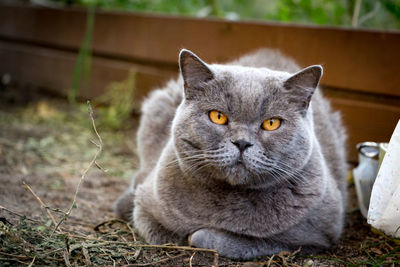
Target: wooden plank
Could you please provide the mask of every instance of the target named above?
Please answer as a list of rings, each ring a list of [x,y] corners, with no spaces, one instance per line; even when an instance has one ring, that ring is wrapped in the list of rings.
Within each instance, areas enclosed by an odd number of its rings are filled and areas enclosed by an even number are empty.
[[[67,95],[72,83],[73,72],[76,60],[76,53],[69,52],[46,48],[16,44],[14,43],[0,41],[0,63],[0,74],[9,73],[13,79],[21,83],[30,84],[49,89],[64,95]],[[82,89],[80,96],[83,98],[95,98],[103,93],[111,82],[120,81],[126,79],[129,71],[133,68],[137,73],[137,81],[135,95],[136,102],[140,102],[152,87],[161,86],[164,81],[172,77],[176,76],[176,72],[159,69],[152,67],[139,65],[124,61],[94,57],[92,60],[92,66],[90,84]]]
[[[343,120],[348,132],[348,144],[349,160],[353,162],[357,162],[357,156],[356,145],[361,142],[369,141],[380,142],[389,142],[392,133],[400,118],[400,103],[399,99],[392,99],[382,98],[378,100],[371,97],[362,97],[362,95],[347,93],[342,93],[338,94],[330,92],[325,94],[331,102],[334,109],[338,110],[341,112]]]
[[[94,39],[94,51],[99,55],[114,56],[148,64],[159,63],[171,68],[176,68],[178,50],[183,47],[190,48],[209,61],[221,61],[234,58],[243,53],[262,47],[266,47],[279,49],[296,60],[302,65],[321,64],[325,67],[325,75],[322,81],[323,85],[351,90],[400,96],[400,64],[400,53],[396,53],[400,45],[400,33],[396,31],[372,31],[325,27],[300,26],[257,22],[235,22],[210,19],[200,19],[181,17],[161,16],[127,13],[99,11],[96,15]],[[35,7],[0,4],[0,38],[26,41],[56,47],[77,50],[83,38],[85,21],[85,11],[73,9],[58,10]]]

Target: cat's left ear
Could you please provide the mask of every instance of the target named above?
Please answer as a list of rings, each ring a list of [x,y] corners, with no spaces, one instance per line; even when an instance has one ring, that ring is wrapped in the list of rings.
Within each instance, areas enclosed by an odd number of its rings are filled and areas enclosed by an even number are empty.
[[[199,57],[190,51],[185,49],[180,51],[179,59],[179,63],[180,69],[184,82],[185,97],[190,98],[194,95],[202,91],[204,84],[213,79],[214,79],[214,75],[206,63],[202,61]]]
[[[298,107],[305,113],[309,105],[312,96],[314,92],[318,85],[323,73],[323,68],[319,65],[314,65],[306,68],[296,73],[286,80],[284,84],[285,89],[289,91],[291,96],[291,101],[301,105]]]

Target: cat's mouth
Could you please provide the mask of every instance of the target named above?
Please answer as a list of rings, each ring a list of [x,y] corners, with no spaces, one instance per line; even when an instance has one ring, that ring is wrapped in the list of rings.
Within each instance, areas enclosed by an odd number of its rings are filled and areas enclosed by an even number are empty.
[[[241,154],[234,163],[233,166],[235,167],[247,169],[244,160],[243,162],[243,158]]]

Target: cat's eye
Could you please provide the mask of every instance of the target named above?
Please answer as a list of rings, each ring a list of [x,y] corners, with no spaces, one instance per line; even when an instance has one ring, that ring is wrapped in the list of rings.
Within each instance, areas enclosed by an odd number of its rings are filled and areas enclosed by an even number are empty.
[[[271,131],[275,130],[279,128],[281,124],[281,120],[278,118],[269,118],[262,123],[262,127],[264,130]]]
[[[222,112],[215,110],[213,110],[209,112],[209,117],[212,122],[216,124],[222,125],[227,123],[228,119],[226,115],[225,116]]]

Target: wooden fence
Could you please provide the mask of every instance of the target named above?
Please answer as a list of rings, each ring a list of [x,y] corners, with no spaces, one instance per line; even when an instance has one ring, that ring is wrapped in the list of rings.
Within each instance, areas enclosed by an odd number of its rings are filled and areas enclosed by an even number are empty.
[[[265,47],[278,49],[294,59],[303,66],[321,63],[326,71],[321,82],[325,94],[329,97],[335,108],[341,110],[349,133],[349,147],[351,161],[356,159],[355,144],[364,141],[388,141],[400,115],[400,32],[359,30],[327,27],[288,25],[259,22],[234,22],[215,19],[204,19],[131,13],[97,11],[96,15],[93,42],[93,55],[90,85],[81,92],[82,98],[93,98],[102,93],[110,82],[125,79],[129,70],[134,67],[138,74],[136,97],[135,101],[139,101],[154,87],[161,86],[166,80],[176,76],[178,71],[177,58],[180,48],[191,49],[208,62],[223,62],[255,49]],[[86,11],[79,9],[53,9],[29,5],[0,3],[0,74],[9,73],[13,79],[23,84],[29,84],[66,94],[72,84],[72,75],[77,53],[85,34]]]

